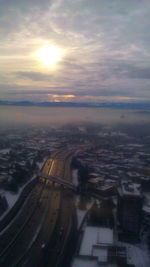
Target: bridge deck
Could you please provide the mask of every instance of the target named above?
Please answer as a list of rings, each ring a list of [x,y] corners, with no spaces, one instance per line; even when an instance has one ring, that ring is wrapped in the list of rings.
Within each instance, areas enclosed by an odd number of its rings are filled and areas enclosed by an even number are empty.
[[[40,174],[39,172],[38,177],[43,177],[41,178],[48,179],[49,180],[65,186],[71,189],[76,190],[76,186],[72,183],[61,178],[60,178],[53,176],[41,173]]]

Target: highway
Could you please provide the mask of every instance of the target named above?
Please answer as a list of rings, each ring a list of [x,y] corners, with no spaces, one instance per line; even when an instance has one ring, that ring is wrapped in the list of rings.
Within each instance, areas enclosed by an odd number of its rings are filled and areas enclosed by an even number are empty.
[[[61,266],[66,247],[72,228],[72,221],[74,210],[73,195],[64,190],[62,186],[47,179],[39,177],[39,180],[35,187],[27,198],[22,208],[6,230],[0,233],[0,266],[28,266],[41,266]],[[47,160],[42,170],[43,174],[61,178],[68,181],[71,181],[71,176],[70,165],[72,157],[72,153],[67,151],[58,151]]]

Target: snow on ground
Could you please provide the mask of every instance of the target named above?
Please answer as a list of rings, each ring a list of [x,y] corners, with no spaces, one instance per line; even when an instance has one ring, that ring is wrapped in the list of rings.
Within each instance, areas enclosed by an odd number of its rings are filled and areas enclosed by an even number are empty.
[[[38,162],[36,163],[39,169],[40,170],[41,170],[46,160],[45,158],[42,162]]]
[[[20,194],[20,192],[23,190],[20,190],[16,193],[18,194],[14,194],[8,191],[4,191],[6,192],[4,194],[6,198],[8,203],[8,207],[9,209],[12,208],[13,204],[14,205],[18,198]]]
[[[9,148],[5,149],[0,149],[0,154],[5,154],[9,153],[11,149]]]
[[[78,169],[74,169],[72,172],[72,180],[73,184],[77,186],[78,184]]]
[[[80,209],[79,207],[80,197],[77,197],[76,200],[76,207],[77,213],[78,229],[87,215],[88,212],[91,208],[93,204],[93,201],[88,202],[88,201],[86,202],[85,209]],[[73,184],[77,186],[79,184],[78,179],[78,169],[74,169],[72,172],[72,180]]]
[[[85,229],[81,245],[80,250],[80,255],[93,256],[94,256],[93,254],[94,252],[98,256],[100,256],[100,252],[104,258],[106,258],[106,250],[102,248],[98,248],[94,248],[95,245],[100,244],[104,246],[104,247],[107,245],[113,245],[113,230],[103,227],[99,227],[87,226]],[[97,253],[97,249],[98,249],[98,255]]]
[[[89,202],[88,200],[85,204],[85,205],[84,209],[81,209],[80,207],[80,203],[79,205],[80,201],[80,197],[77,196],[76,199],[76,204],[75,202],[76,206],[77,219],[77,223],[78,229],[79,229],[82,223],[83,223],[87,216],[89,211],[91,208],[94,202],[93,199]]]
[[[36,178],[37,174],[35,173],[29,181],[20,188],[16,194],[12,193],[8,191],[3,190],[2,192],[1,190],[1,194],[6,197],[8,204],[8,208],[2,215],[1,217],[0,215],[0,220],[6,216],[6,215],[15,204],[19,197],[22,191],[25,187],[28,184],[33,180]],[[45,162],[46,158],[44,158],[44,160],[42,162],[38,163],[37,164],[40,170],[41,170],[41,169],[43,166]]]
[[[119,241],[119,245],[122,245],[126,247],[127,249],[127,254],[128,264],[133,264],[137,267],[149,267],[150,265],[150,259],[149,254],[147,250],[144,250],[134,245],[126,243],[120,242]]]
[[[8,191],[6,191],[4,190],[0,192],[2,196],[5,196],[7,200],[8,204],[8,208],[7,209],[0,217],[0,221],[8,214],[10,210],[14,205],[18,199],[24,187],[23,187],[19,190],[17,190],[19,191],[15,194]]]
[[[1,194],[6,197],[6,198],[8,202],[8,208],[2,215],[1,217],[0,215],[0,221],[9,213],[10,209],[14,206],[25,186],[31,182],[32,179],[33,181],[36,177],[36,173],[22,188],[19,189],[21,190],[18,190],[17,194],[14,194],[8,191],[4,191],[4,190],[0,192],[0,194]],[[12,224],[14,219],[12,219],[8,225],[2,230],[4,231],[1,231],[1,234]],[[21,208],[18,212],[18,215],[21,211]],[[24,203],[23,204],[24,206]]]
[[[82,223],[84,219],[87,214],[88,211],[87,210],[83,210],[77,209],[77,216],[78,228],[79,230],[79,228]]]
[[[44,158],[42,162],[36,162],[36,163],[38,167],[40,171],[44,165],[44,164],[46,161],[48,157],[47,156],[45,157]]]
[[[14,206],[20,195],[23,190],[26,186],[28,184],[37,177],[37,176],[36,172],[29,181],[20,188],[16,194],[14,194],[8,191],[3,190],[3,192],[1,189],[0,194],[6,197],[8,204],[8,208],[2,215],[1,217],[0,215],[0,221],[9,213],[10,209]],[[38,163],[37,164],[40,170],[43,166],[47,158],[48,157],[45,157],[42,162]],[[6,226],[1,233],[2,234],[13,222],[13,218],[10,223]],[[19,209],[18,214],[22,211],[20,210]]]
[[[73,261],[72,265],[70,266],[75,267],[99,267],[99,265],[97,261],[92,259],[88,259],[84,258],[85,259],[81,258],[75,258]]]

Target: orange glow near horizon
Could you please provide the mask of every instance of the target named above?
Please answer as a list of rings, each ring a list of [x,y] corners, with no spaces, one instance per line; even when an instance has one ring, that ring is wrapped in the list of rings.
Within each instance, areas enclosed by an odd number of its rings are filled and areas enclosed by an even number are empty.
[[[75,95],[71,94],[66,94],[62,95],[58,94],[48,94],[49,97],[56,98],[72,98],[77,97]]]
[[[64,102],[62,101],[66,102],[66,100],[71,99],[77,97],[73,94],[48,94],[48,97],[50,97],[53,103],[54,102]]]

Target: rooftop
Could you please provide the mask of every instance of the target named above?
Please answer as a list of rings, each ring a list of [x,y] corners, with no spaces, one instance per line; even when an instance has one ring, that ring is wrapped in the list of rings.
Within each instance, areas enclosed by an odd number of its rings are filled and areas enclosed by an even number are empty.
[[[84,256],[77,256],[79,257],[75,257],[73,261],[71,266],[74,267],[116,267],[119,265],[107,263],[100,263],[95,259],[91,257],[91,258]]]
[[[137,196],[141,196],[141,188],[140,184],[134,183],[127,181],[122,181],[121,186],[120,194],[134,196],[132,195]]]
[[[82,241],[80,249],[80,255],[85,255],[92,256],[93,254],[93,246],[95,245],[104,246],[108,246],[113,244],[113,230],[112,230],[109,228],[105,228],[97,227],[87,226],[85,229],[84,235]]]

